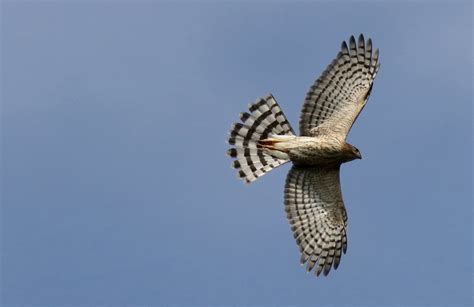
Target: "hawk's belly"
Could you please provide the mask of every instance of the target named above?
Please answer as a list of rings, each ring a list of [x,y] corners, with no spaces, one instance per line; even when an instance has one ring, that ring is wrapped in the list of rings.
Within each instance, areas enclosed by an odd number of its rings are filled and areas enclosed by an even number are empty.
[[[340,163],[344,162],[346,158],[343,149],[343,145],[338,139],[300,136],[277,136],[265,140],[261,142],[263,148],[272,150],[273,154],[278,151],[286,155],[295,165],[314,165]]]
[[[345,159],[342,151],[332,147],[314,147],[303,146],[292,149],[287,153],[292,162],[297,165],[311,165],[332,164],[334,163],[339,164],[345,162]]]

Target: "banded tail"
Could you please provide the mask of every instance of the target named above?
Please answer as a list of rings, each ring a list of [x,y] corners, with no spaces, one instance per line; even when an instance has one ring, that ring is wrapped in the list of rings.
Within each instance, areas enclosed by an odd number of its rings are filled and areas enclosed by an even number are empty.
[[[259,99],[254,103],[249,105],[249,109],[250,113],[244,112],[240,114],[241,123],[236,123],[232,126],[228,143],[233,146],[227,152],[230,157],[235,158],[233,162],[233,167],[239,170],[237,176],[249,184],[272,169],[290,161],[287,155],[277,151],[265,150],[261,147],[260,141],[266,139],[272,135],[295,135],[293,130],[279,106],[274,98],[271,94],[266,97]]]

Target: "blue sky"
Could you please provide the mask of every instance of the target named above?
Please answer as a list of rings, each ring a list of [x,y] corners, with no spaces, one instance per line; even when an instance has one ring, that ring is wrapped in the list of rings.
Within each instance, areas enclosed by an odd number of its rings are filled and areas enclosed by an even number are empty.
[[[154,1],[132,2],[78,1],[24,2],[2,2],[2,153],[1,268],[2,302],[4,306],[115,306],[210,305],[377,306],[386,305],[465,306],[472,305],[472,139],[472,4],[468,2],[321,2],[162,2]],[[338,269],[325,278],[316,279],[299,265],[299,255],[283,210],[283,188],[288,164],[247,186],[238,181],[225,154],[228,129],[248,103],[271,91],[295,128],[306,91],[336,54],[342,40],[363,32],[380,49],[381,68],[369,102],[352,130],[348,141],[360,149],[364,158],[342,166],[342,187],[349,217],[348,250]]]

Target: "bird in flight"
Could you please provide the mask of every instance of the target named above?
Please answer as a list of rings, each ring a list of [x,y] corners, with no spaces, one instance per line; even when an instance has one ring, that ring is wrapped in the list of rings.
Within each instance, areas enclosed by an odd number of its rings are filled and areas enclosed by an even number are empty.
[[[274,168],[291,161],[293,165],[287,176],[284,192],[284,201],[287,217],[301,254],[300,263],[305,265],[308,273],[314,268],[316,276],[328,274],[333,266],[337,270],[342,254],[347,250],[347,216],[341,191],[339,173],[341,164],[356,159],[361,159],[361,153],[356,147],[346,142],[347,134],[367,102],[380,65],[378,61],[379,53],[378,49],[373,50],[371,39],[365,40],[361,33],[357,42],[352,35],[348,44],[344,41],[336,57],[311,87],[306,95],[299,121],[300,136],[296,135],[277,102],[271,94],[249,105],[249,110],[240,114],[240,122],[232,125],[228,142],[232,147],[227,152],[230,157],[234,158],[233,167],[238,170],[238,177],[250,183]]]

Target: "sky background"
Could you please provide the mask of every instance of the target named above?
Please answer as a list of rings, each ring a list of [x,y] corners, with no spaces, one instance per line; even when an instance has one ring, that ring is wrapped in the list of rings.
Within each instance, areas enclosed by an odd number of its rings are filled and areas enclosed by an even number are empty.
[[[385,305],[450,306],[472,306],[473,255],[472,132],[473,7],[471,2],[347,2],[336,4],[324,2],[158,2],[64,1],[30,2],[3,1],[1,19],[2,33],[1,66],[2,104],[1,286],[3,306],[118,306],[209,305],[378,306]],[[283,211],[283,186],[290,164],[276,169],[248,187],[238,180],[226,154],[228,129],[249,103],[271,91],[295,128],[306,91],[338,52],[341,41],[362,32],[380,49],[381,67],[369,101],[347,140],[359,148],[364,158],[342,166],[342,187],[349,218],[348,249],[338,270],[319,280],[299,266],[299,253]]]

